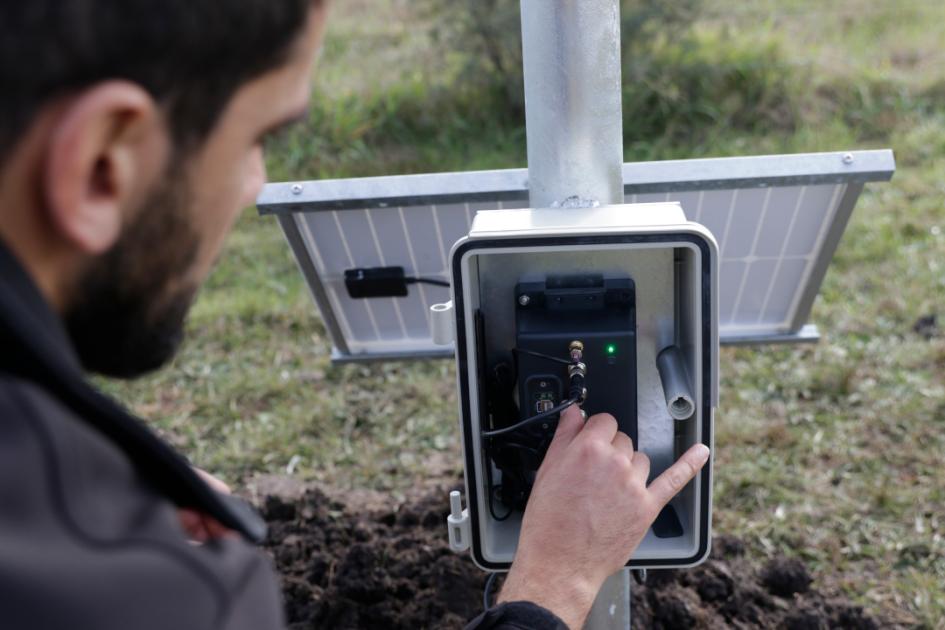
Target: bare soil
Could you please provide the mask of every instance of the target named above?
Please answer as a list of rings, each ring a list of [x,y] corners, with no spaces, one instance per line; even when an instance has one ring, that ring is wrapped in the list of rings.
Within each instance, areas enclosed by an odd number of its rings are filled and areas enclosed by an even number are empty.
[[[347,628],[461,628],[481,611],[483,587],[487,576],[466,557],[449,551],[444,523],[448,509],[448,484],[391,506],[363,497],[328,496],[322,489],[307,488],[290,497],[271,494],[256,498],[271,528],[266,545],[282,577],[287,617],[290,629]],[[715,538],[711,559],[697,568],[677,571],[650,571],[646,584],[633,589],[633,628],[784,628],[790,630],[833,628],[868,629],[888,626],[882,620],[874,618],[852,602],[811,588],[815,578],[800,560],[780,556],[759,564],[749,558],[741,541],[723,535]]]

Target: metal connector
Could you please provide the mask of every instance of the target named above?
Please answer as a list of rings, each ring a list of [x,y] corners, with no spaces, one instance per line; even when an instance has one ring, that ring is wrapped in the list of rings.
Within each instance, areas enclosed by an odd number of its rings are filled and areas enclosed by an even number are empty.
[[[570,365],[568,369],[569,377],[573,378],[574,376],[586,377],[587,371],[587,366],[582,362],[578,362]]]

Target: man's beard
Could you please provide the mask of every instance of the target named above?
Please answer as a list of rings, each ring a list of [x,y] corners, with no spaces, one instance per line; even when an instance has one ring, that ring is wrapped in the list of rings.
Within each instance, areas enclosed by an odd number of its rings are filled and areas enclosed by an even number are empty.
[[[113,377],[132,378],[160,367],[172,358],[183,339],[184,321],[198,287],[185,281],[199,249],[199,238],[187,217],[190,189],[180,169],[171,169],[160,186],[133,215],[135,219],[123,231],[115,245],[106,253],[93,261],[80,275],[71,292],[71,302],[65,312],[65,324],[79,359],[86,370]]]

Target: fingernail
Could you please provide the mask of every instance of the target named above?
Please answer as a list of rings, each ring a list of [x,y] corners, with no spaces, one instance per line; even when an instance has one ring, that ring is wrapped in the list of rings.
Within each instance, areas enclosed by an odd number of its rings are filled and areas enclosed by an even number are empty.
[[[701,463],[705,463],[708,459],[710,455],[710,450],[707,446],[703,444],[698,444],[698,461]]]

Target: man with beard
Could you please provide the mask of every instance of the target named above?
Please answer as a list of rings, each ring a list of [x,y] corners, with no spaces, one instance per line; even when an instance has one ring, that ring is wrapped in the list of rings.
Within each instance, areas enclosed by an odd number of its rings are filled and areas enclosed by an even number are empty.
[[[264,629],[283,625],[276,580],[268,561],[250,545],[264,537],[265,525],[248,506],[231,497],[85,379],[88,372],[129,379],[165,364],[180,343],[186,313],[240,209],[252,203],[265,178],[261,147],[264,137],[307,113],[312,68],[326,19],[323,0],[5,0],[0,3],[0,625],[4,628],[186,629],[191,628]],[[708,450],[698,446],[647,487],[649,464],[607,414],[586,421],[574,410],[564,415],[525,514],[519,551],[497,606],[472,623],[479,628],[580,626],[604,577],[622,567],[661,508],[706,462]]]

